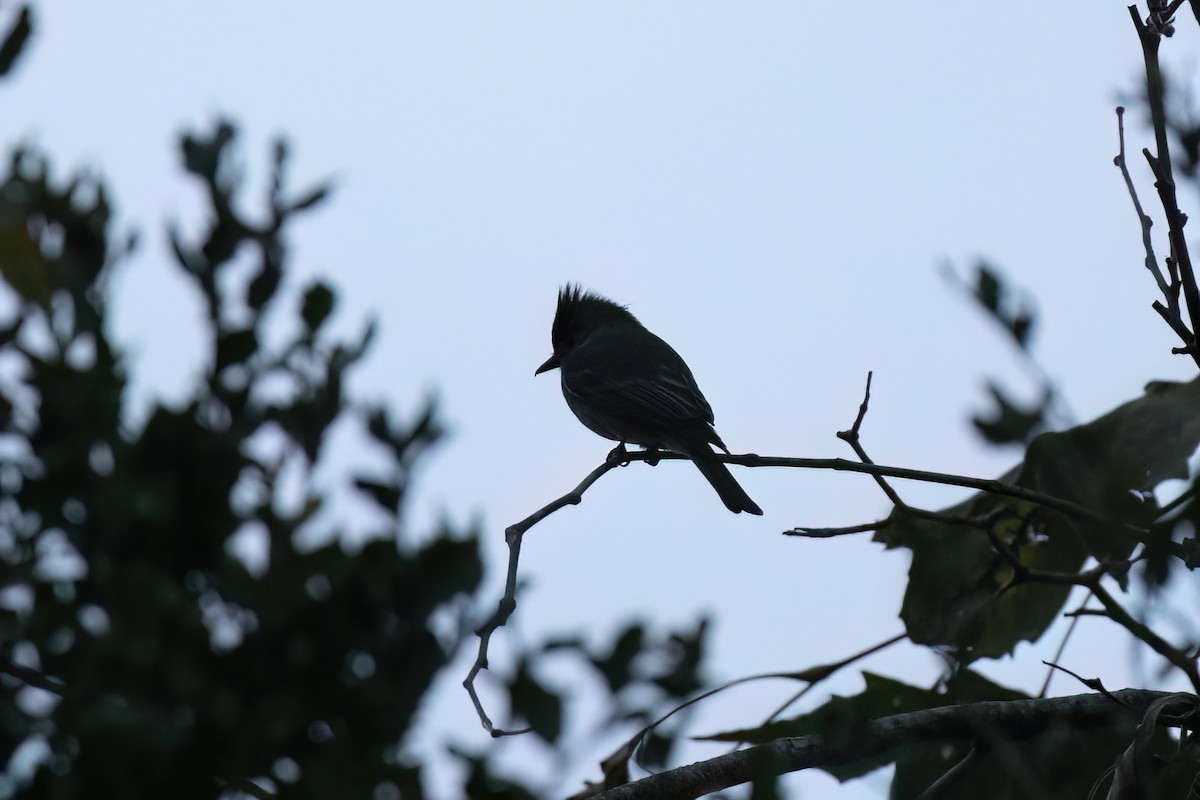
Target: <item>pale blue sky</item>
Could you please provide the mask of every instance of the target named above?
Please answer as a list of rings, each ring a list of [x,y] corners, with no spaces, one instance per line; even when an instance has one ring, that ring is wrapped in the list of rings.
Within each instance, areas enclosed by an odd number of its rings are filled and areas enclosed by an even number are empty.
[[[107,178],[123,221],[140,225],[143,246],[119,277],[118,335],[132,351],[138,395],[177,396],[197,374],[199,307],[170,266],[163,222],[195,219],[199,195],[182,177],[174,136],[224,113],[240,123],[249,187],[257,192],[271,136],[285,132],[293,142],[295,186],[333,174],[335,198],[294,230],[294,287],[319,274],[341,287],[340,329],[354,331],[368,312],[380,315],[381,337],[353,386],[407,411],[434,389],[454,435],[421,476],[417,518],[483,519],[497,593],[505,527],[572,486],[610,449],[569,414],[553,376],[532,377],[547,354],[556,287],[571,279],[622,302],[687,358],[716,412],[718,431],[734,450],[806,456],[851,456],[833,434],[852,422],[867,370],[875,369],[875,391],[863,443],[878,462],[989,477],[1003,472],[1017,456],[983,447],[968,424],[988,374],[1028,392],[1024,374],[997,332],[939,278],[937,265],[987,256],[1036,294],[1042,317],[1035,348],[1081,418],[1090,418],[1137,394],[1148,379],[1189,377],[1195,369],[1169,353],[1173,337],[1149,307],[1155,287],[1144,271],[1136,221],[1116,169],[1115,95],[1137,79],[1141,51],[1122,3],[863,3],[841,18],[830,4],[678,2],[352,3],[341,6],[270,2],[186,4],[52,2],[39,6],[40,29],[15,78],[0,86],[0,145],[32,140],[53,155],[56,167],[94,166]],[[736,475],[767,513],[760,519],[729,515],[692,468],[671,464],[621,470],[529,534],[522,567],[528,582],[515,623],[525,637],[577,629],[601,637],[635,614],[681,626],[702,609],[716,614],[710,664],[714,678],[801,668],[840,657],[895,634],[907,559],[861,540],[801,541],[778,535],[792,526],[854,524],[886,514],[885,499],[864,476],[757,470]],[[1113,687],[1132,680],[1102,621],[1085,621],[1064,663]],[[792,688],[756,685],[702,707],[695,732],[754,723]],[[440,731],[474,747],[488,742],[459,686],[464,663],[427,711],[428,743]],[[1058,631],[987,672],[1036,692]],[[865,666],[902,679],[929,682],[938,667],[922,650],[893,650]],[[962,495],[937,487],[901,485],[908,501],[940,506]],[[830,796],[826,777],[789,778],[813,795]],[[837,797],[881,797],[883,782],[874,779]],[[1165,49],[1197,52],[1193,24]],[[513,762],[525,759],[529,743],[504,741]],[[831,686],[848,693],[859,685],[853,672]],[[1137,149],[1150,140],[1139,123],[1129,129]],[[1148,202],[1152,183],[1140,162],[1137,175]],[[697,746],[693,759],[720,751]]]

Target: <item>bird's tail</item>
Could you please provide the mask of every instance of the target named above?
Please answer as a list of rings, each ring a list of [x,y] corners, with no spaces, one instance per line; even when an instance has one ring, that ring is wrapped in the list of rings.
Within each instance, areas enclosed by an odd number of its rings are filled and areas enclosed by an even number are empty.
[[[700,471],[717,492],[723,502],[729,510],[735,513],[745,512],[755,515],[762,515],[762,510],[746,493],[734,478],[725,465],[713,452],[704,447],[697,449],[688,448],[685,453],[695,464]]]

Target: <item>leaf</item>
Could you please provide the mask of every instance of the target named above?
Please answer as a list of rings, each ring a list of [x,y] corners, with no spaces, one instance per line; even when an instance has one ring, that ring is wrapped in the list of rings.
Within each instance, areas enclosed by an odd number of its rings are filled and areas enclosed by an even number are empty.
[[[1181,543],[1185,566],[1190,570],[1194,570],[1200,567],[1200,541],[1195,535],[1184,539]]]
[[[1036,320],[1033,311],[1025,305],[1014,309],[1013,290],[1004,280],[996,268],[984,261],[979,261],[976,266],[976,284],[971,289],[972,294],[990,316],[1004,328],[1022,350],[1027,349]]]
[[[593,658],[592,663],[605,679],[610,691],[614,693],[618,692],[633,680],[632,665],[635,658],[642,652],[645,638],[645,629],[641,623],[632,623],[616,639],[608,656],[601,658]]]
[[[1015,550],[1026,567],[1063,572],[1077,572],[1089,555],[1098,559],[1128,555],[1136,540],[1121,525],[1147,526],[1156,513],[1156,504],[1142,494],[1168,478],[1186,476],[1186,462],[1200,440],[1200,378],[1187,384],[1162,384],[1092,422],[1061,433],[1042,434],[1030,444],[1025,462],[1000,479],[1089,508],[1104,517],[1104,522],[1085,521],[1006,497],[978,494],[943,513],[949,516],[981,519],[994,514],[995,536]],[[901,615],[911,639],[916,643],[948,648],[961,661],[1010,654],[1020,641],[1036,641],[1055,618],[1069,594],[1069,587],[1031,582],[1008,588],[1014,572],[979,528],[930,519],[899,510],[874,537],[890,547],[908,547],[913,554]]]
[[[289,209],[290,212],[297,212],[307,210],[317,205],[325,200],[333,189],[327,184],[321,184],[290,204]]]
[[[217,340],[215,371],[219,373],[230,365],[246,363],[256,351],[258,346],[257,333],[253,327],[235,330],[222,330]]]
[[[510,688],[512,709],[514,714],[527,721],[532,730],[550,745],[554,745],[561,733],[562,719],[562,702],[559,696],[543,687],[532,675],[527,661],[522,660]]]
[[[668,667],[661,673],[655,676],[651,680],[674,698],[684,698],[699,690],[703,685],[699,672],[703,654],[705,639],[709,623],[707,619],[701,619],[693,633],[675,633],[670,636],[667,651],[670,662]]]
[[[5,224],[0,220],[0,277],[27,302],[35,303],[44,308],[48,306],[52,291],[49,273],[50,268],[36,244],[27,233],[22,219],[16,218]]]
[[[246,303],[249,308],[255,311],[262,309],[276,294],[282,277],[282,256],[280,252],[281,246],[275,239],[262,244],[262,259],[259,272],[247,287]]]
[[[368,478],[359,476],[354,479],[355,487],[369,496],[380,506],[385,510],[391,513],[395,513],[402,497],[402,489],[390,483],[384,483]]]
[[[989,311],[996,315],[1000,308],[1002,285],[997,273],[986,263],[980,262],[977,266],[977,282],[974,291],[977,300]]]
[[[18,13],[17,18],[4,37],[3,41],[0,45],[0,76],[7,74],[12,68],[16,60],[28,42],[33,29],[30,7],[25,4]]]
[[[301,316],[310,335],[315,334],[329,317],[333,310],[336,297],[326,282],[318,281],[309,287],[304,293],[301,311]]]
[[[806,714],[753,728],[726,732],[701,738],[705,740],[759,744],[785,737],[820,735],[833,747],[857,740],[874,720],[893,715],[956,704],[989,700],[1011,700],[1025,698],[1024,694],[1001,686],[968,669],[963,669],[948,681],[942,692],[918,687],[869,672],[862,673],[865,684],[863,691],[851,697],[833,696],[823,705]],[[891,752],[869,757],[846,765],[831,765],[823,769],[840,781],[850,780],[897,760],[897,752]],[[899,752],[903,758],[940,748],[940,744],[924,744],[902,748]],[[939,763],[949,762],[945,769],[954,762],[941,756]]]
[[[1046,428],[1046,418],[1051,398],[1049,391],[1044,394],[1040,402],[1033,407],[1023,408],[1011,400],[1002,388],[990,381],[987,387],[996,408],[989,416],[977,415],[973,416],[972,421],[978,431],[990,442],[997,444],[1026,443],[1035,435]]]

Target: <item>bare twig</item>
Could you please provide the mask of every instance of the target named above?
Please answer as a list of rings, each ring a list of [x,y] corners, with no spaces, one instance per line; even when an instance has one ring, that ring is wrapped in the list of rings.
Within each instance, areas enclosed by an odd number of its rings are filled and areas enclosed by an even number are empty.
[[[1087,584],[1104,607],[1104,611],[1108,617],[1119,624],[1185,674],[1196,691],[1200,692],[1200,670],[1197,665],[1197,657],[1173,646],[1146,625],[1135,618],[1110,594],[1097,577],[1093,582]]]
[[[907,638],[908,633],[902,633],[839,661],[819,667],[812,668],[806,671],[810,676],[808,685],[800,690],[768,716],[764,724],[770,723],[776,719],[813,687],[839,670]]]
[[[861,463],[835,458],[809,458],[753,455],[727,455],[718,453],[713,455],[724,462],[754,468],[779,467],[853,472],[968,488],[991,494],[1010,497],[1061,512],[1073,518],[1101,524],[1112,524],[1112,521],[1084,506],[1003,481],[881,465]],[[1128,533],[1143,537],[1147,531],[1134,525],[1124,524],[1119,526]],[[685,456],[661,452],[656,455],[661,460],[686,460]],[[626,458],[631,461],[648,461],[648,453],[629,453]]]
[[[1067,630],[1064,634],[1052,659],[1052,662],[1056,662],[1060,661],[1065,651],[1066,645],[1076,629],[1079,621],[1077,616],[1071,618]],[[1053,663],[1051,663],[1042,686],[1037,696],[1040,697],[1045,697],[1048,691],[1057,663]],[[1083,601],[1084,605],[1093,597],[1091,591]]]
[[[864,396],[851,429],[837,432],[837,437],[848,443],[864,464],[874,464],[861,444],[859,432],[869,406],[871,382],[874,372],[868,371]],[[889,485],[882,475],[877,474],[873,476],[877,484],[894,505],[901,508],[907,507],[895,490]]]
[[[807,538],[831,538],[860,533],[876,531],[890,523],[890,518],[882,520],[851,526],[824,528],[797,527],[782,533],[787,536],[795,536]]]
[[[1121,700],[1106,689],[1099,678],[1093,678],[1089,679],[1085,678],[1071,670],[1054,662],[1043,660],[1042,663],[1049,667],[1052,673],[1056,670],[1064,672],[1074,678],[1086,687],[1098,692],[1111,699],[1116,703],[1121,704]]]
[[[592,471],[571,491],[548,504],[506,530],[509,558],[505,592],[496,611],[476,632],[480,640],[477,657],[463,683],[471,698],[483,727],[494,737],[522,734],[527,730],[506,730],[496,727],[484,710],[475,685],[478,674],[488,666],[488,650],[492,634],[506,623],[516,607],[517,569],[522,538],[525,532],[557,510],[581,502],[584,493],[605,474],[621,464],[639,461],[660,461],[687,460],[687,456],[661,451],[621,452]],[[723,462],[754,468],[773,467],[843,471],[962,487],[997,495],[1011,497],[1060,512],[1074,518],[1102,524],[1112,524],[1101,515],[1085,506],[1002,481],[834,459],[802,458],[714,453],[713,457]],[[1095,570],[1080,574],[1040,571],[1018,566],[1025,577],[1037,581],[1091,586],[1099,580]],[[1122,523],[1121,528],[1135,537],[1145,537],[1146,531],[1136,526]],[[937,513],[905,508],[911,512],[941,518]],[[961,520],[965,524],[980,525],[979,520]],[[1111,568],[1111,565],[1099,565],[1096,570]]]
[[[1114,158],[1114,163],[1120,170],[1140,224],[1145,255],[1145,266],[1155,279],[1160,291],[1170,304],[1170,310],[1175,311],[1178,318],[1178,286],[1172,293],[1172,287],[1168,284],[1161,271],[1155,254],[1151,232],[1153,220],[1144,212],[1129,170],[1126,155],[1124,124],[1125,107],[1117,106],[1116,111],[1118,126],[1119,152]],[[1165,313],[1168,309],[1164,309],[1159,313]]]
[[[1196,348],[1196,336],[1200,328],[1200,289],[1197,285],[1184,229],[1188,217],[1179,208],[1174,180],[1165,110],[1163,81],[1159,61],[1159,50],[1162,37],[1172,32],[1170,21],[1171,9],[1178,6],[1165,7],[1150,16],[1146,22],[1142,21],[1136,6],[1129,6],[1128,10],[1137,31],[1143,53],[1146,76],[1147,96],[1156,143],[1156,154],[1144,148],[1143,153],[1155,177],[1155,183],[1166,218],[1171,249],[1171,258],[1177,270],[1191,325],[1190,336],[1184,339],[1185,349],[1200,366],[1200,349]]]
[[[35,669],[14,663],[6,657],[0,656],[0,673],[6,674],[16,678],[28,685],[62,696],[66,687],[62,682]]]
[[[494,614],[475,631],[480,641],[476,659],[463,683],[472,701],[483,726],[494,738],[526,733],[528,728],[512,730],[501,729],[495,726],[485,711],[474,683],[480,671],[488,667],[488,650],[492,634],[506,623],[516,607],[516,596],[519,554],[524,533],[539,522],[561,508],[581,502],[583,493],[603,475],[620,464],[619,460],[611,458],[590,473],[571,491],[539,509],[524,519],[506,529],[506,540],[509,550],[505,591]]]

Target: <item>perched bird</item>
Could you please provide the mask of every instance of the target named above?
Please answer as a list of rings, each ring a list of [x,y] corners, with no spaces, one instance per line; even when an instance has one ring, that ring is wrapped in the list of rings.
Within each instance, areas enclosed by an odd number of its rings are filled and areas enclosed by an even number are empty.
[[[762,515],[762,511],[744,491],[709,446],[713,444],[729,452],[713,427],[714,415],[686,363],[671,346],[645,328],[625,307],[569,284],[560,291],[552,332],[553,355],[537,369],[534,375],[560,368],[562,391],[571,410],[586,427],[608,439],[676,452],[691,459],[731,511]]]

